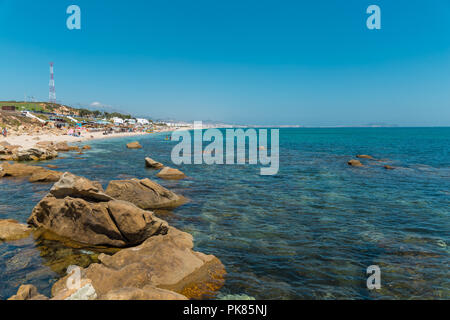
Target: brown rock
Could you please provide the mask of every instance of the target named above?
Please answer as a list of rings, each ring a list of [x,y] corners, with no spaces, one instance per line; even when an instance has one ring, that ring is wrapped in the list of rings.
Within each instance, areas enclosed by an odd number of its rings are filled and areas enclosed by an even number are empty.
[[[69,151],[74,151],[81,152],[81,149],[77,146],[69,146]]]
[[[217,258],[211,255],[206,255],[192,250],[193,246],[192,236],[171,227],[166,235],[153,236],[137,247],[124,249],[111,256],[103,254],[99,255],[100,264],[92,264],[82,272],[83,278],[91,280],[92,284],[100,299],[139,297],[148,296],[149,292],[143,292],[137,289],[148,291],[149,287],[173,291],[190,298],[213,297],[216,291],[222,287],[224,283],[225,268]],[[53,296],[57,296],[60,292],[66,290],[66,277],[60,280],[53,286],[52,291]],[[167,292],[151,293],[153,294],[162,294],[165,299]],[[181,298],[180,296],[171,294],[172,297]]]
[[[161,163],[157,162],[152,159],[148,157],[144,159],[146,160],[145,161],[146,167],[156,169],[160,169],[164,167],[165,166]]]
[[[102,300],[188,300],[187,297],[172,291],[162,289],[149,285],[148,285],[141,289],[137,288],[132,288],[128,287],[112,290],[105,294],[102,298]]]
[[[91,245],[121,247],[135,245],[154,235],[167,233],[167,222],[155,217],[152,212],[145,211],[128,202],[116,200],[105,194],[97,184],[87,179],[75,176],[69,173],[65,173],[60,180],[53,187],[48,195],[42,199],[34,209],[28,221],[30,225],[48,230],[60,236],[74,240],[78,242]]]
[[[56,165],[47,165],[48,168],[55,169],[60,168]]]
[[[68,146],[67,142],[58,142],[60,143],[56,143],[55,147],[56,151],[65,152],[69,151],[70,149],[69,144]]]
[[[140,142],[130,142],[132,143],[128,143],[127,146],[128,149],[140,149],[143,147],[138,143]]]
[[[0,176],[9,177],[24,177],[29,176],[36,172],[42,170],[46,170],[42,168],[43,167],[24,165],[26,164],[17,163],[11,164],[6,162],[2,164],[2,169],[0,172]]]
[[[17,294],[8,299],[9,300],[48,300],[48,298],[38,293],[38,291],[36,287],[32,285],[22,285],[18,290]]]
[[[59,181],[63,173],[55,171],[44,169],[43,170],[37,171],[33,173],[29,179],[30,182],[55,182]]]
[[[14,220],[0,220],[0,240],[3,241],[12,241],[19,240],[25,238],[27,238],[30,234],[31,230],[27,225],[21,224],[18,222]]]
[[[88,145],[84,145],[82,148],[82,150],[91,150],[92,148],[92,147]]]
[[[108,186],[105,192],[112,197],[119,200],[129,201],[144,210],[151,209],[169,209],[177,207],[185,203],[186,199],[166,189],[160,185],[148,179],[140,180],[136,179],[128,180],[111,181]]]
[[[41,141],[35,144],[37,145],[34,145],[38,148],[40,148],[56,150],[56,148],[53,142],[51,141]]]
[[[373,157],[369,155],[358,155],[355,157],[362,159],[373,159]]]
[[[389,165],[385,165],[384,168],[388,170],[393,170],[396,168]]]
[[[348,165],[357,167],[361,167],[363,166],[361,162],[358,160],[350,160],[348,163]]]
[[[172,180],[178,180],[186,178],[185,174],[182,172],[180,170],[168,167],[164,167],[157,175],[159,177],[163,179]]]
[[[50,191],[50,194],[57,198],[63,198],[67,197],[87,199],[93,201],[106,201],[113,200],[113,198],[104,193],[104,191],[100,183],[95,181],[92,181],[88,179],[74,175],[68,172],[65,172],[59,181],[54,185]]]

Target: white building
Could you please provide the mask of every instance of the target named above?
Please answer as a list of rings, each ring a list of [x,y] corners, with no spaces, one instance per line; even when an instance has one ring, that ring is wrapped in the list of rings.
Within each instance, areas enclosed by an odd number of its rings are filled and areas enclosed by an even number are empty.
[[[132,125],[135,125],[136,124],[136,120],[134,119],[129,119],[125,120],[125,123]]]
[[[137,118],[136,120],[138,125],[142,125],[143,126],[148,125],[151,123],[146,119]]]
[[[112,118],[112,120],[114,124],[115,125],[119,125],[124,124],[124,120],[120,118],[116,117]]]

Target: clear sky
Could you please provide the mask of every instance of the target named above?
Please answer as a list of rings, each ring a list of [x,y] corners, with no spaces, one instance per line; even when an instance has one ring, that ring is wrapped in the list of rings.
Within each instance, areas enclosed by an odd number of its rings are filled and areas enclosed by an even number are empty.
[[[54,60],[57,99],[64,103],[76,105],[102,104],[133,113],[158,118],[173,118],[183,120],[213,120],[236,123],[261,124],[296,124],[312,126],[381,123],[404,125],[450,125],[450,0],[415,1],[411,0],[327,0],[315,1],[183,0],[158,1],[40,0],[0,0],[0,100],[24,100],[24,94],[48,101],[49,62]],[[372,3],[381,7],[382,30],[368,30],[366,26],[366,8]],[[66,8],[73,3],[81,7],[81,30],[68,30],[66,26]]]

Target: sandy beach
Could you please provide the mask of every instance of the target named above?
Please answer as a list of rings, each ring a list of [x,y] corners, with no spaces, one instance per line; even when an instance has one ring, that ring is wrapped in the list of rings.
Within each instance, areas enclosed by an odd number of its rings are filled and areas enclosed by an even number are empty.
[[[74,143],[78,142],[82,142],[100,139],[105,139],[119,137],[128,137],[144,135],[149,134],[149,133],[138,132],[114,133],[106,135],[103,135],[103,132],[89,132],[84,134],[80,137],[76,137],[67,135],[58,135],[47,133],[43,134],[25,135],[12,135],[5,138],[2,135],[0,138],[0,142],[5,141],[12,145],[16,145],[20,146],[24,149],[28,149],[34,147],[37,142],[44,141],[51,141],[56,143],[61,142]]]

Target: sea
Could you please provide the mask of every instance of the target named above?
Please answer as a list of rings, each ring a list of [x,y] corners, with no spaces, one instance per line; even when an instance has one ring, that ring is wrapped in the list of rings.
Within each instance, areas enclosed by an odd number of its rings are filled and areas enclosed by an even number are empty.
[[[450,128],[441,128],[281,128],[279,134],[279,173],[272,176],[260,176],[261,165],[174,165],[171,160],[171,151],[178,142],[166,140],[167,133],[149,134],[144,136],[108,139],[84,142],[93,148],[81,155],[74,153],[60,153],[63,158],[37,164],[42,166],[57,165],[60,171],[67,171],[101,182],[105,188],[109,181],[136,178],[150,178],[167,188],[188,198],[188,203],[172,211],[159,210],[154,213],[174,226],[193,235],[195,250],[217,256],[227,269],[225,284],[215,298],[268,299],[450,299]],[[0,244],[0,299],[8,299],[23,284],[34,284],[42,294],[50,295],[51,285],[64,275],[69,264],[87,266],[95,261],[98,254],[93,248],[73,248],[51,239],[30,238]],[[35,205],[46,195],[53,184],[33,184],[24,179],[4,178],[0,180],[0,219],[14,219],[25,223]],[[185,172],[187,179],[175,181],[162,180],[155,176],[158,171],[147,169],[144,164],[145,156]],[[379,268],[380,289],[369,289],[367,283],[371,265]],[[364,167],[351,167],[346,163],[358,154],[372,155],[375,160],[360,159]],[[132,141],[139,141],[144,148],[138,150],[127,149],[125,144]],[[394,170],[385,169],[385,165],[393,166]]]

